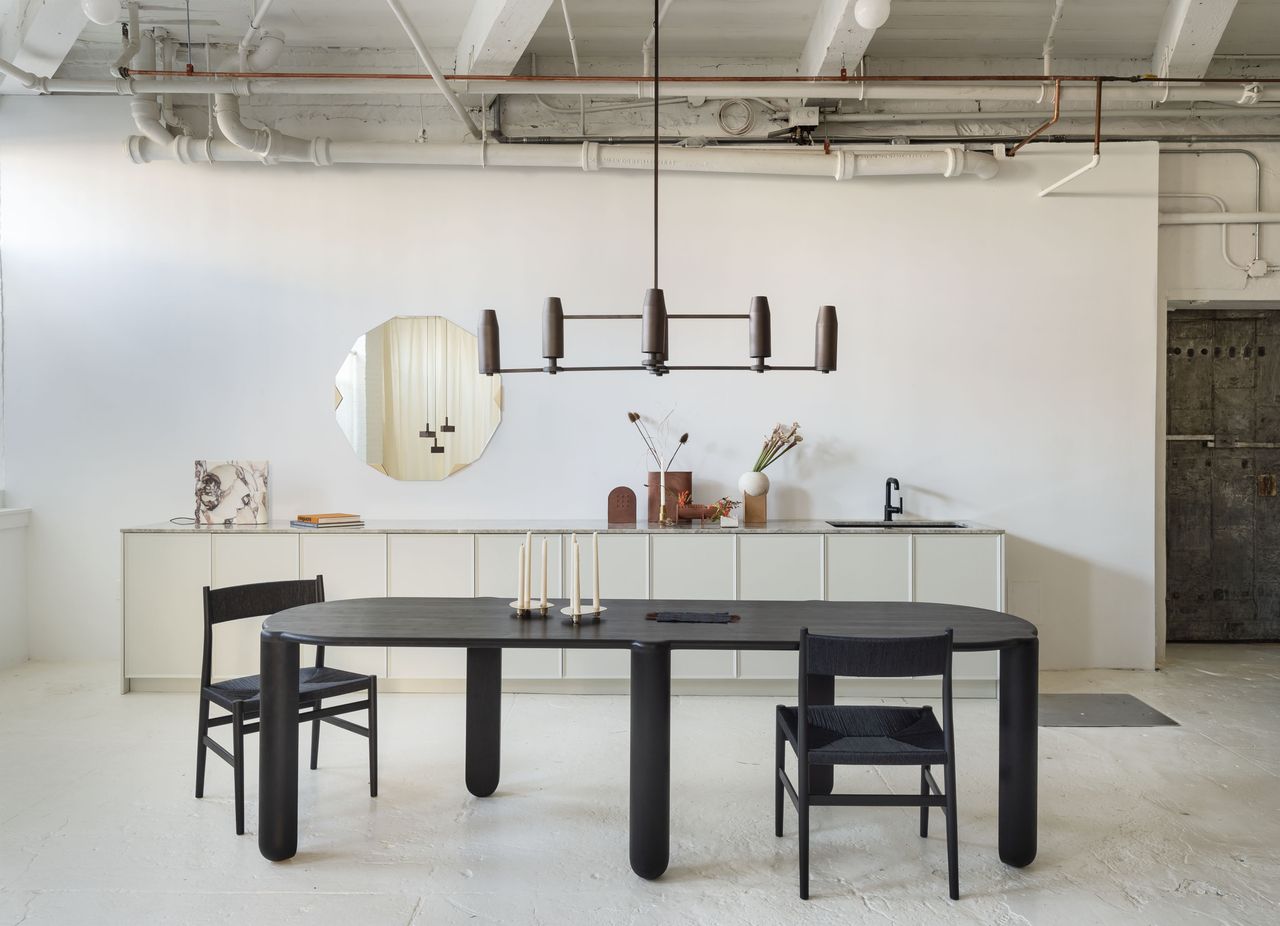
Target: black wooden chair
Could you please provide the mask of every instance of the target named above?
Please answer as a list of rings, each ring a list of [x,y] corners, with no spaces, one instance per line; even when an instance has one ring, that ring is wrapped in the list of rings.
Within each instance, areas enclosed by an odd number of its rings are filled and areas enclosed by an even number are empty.
[[[929,807],[944,807],[950,898],[959,900],[952,693],[952,630],[934,636],[867,638],[812,635],[801,629],[797,707],[777,706],[775,797],[775,833],[783,836],[783,793],[785,788],[799,815],[799,887],[802,900],[809,897],[809,808],[813,806],[920,806],[920,836],[927,837]],[[807,675],[861,677],[942,676],[942,726],[938,724],[931,708],[870,705],[808,705]],[[811,793],[810,767],[816,765],[921,765],[920,795]],[[790,743],[797,757],[797,781],[793,784],[785,772],[785,742]],[[937,785],[930,768],[934,765],[944,766],[945,794]]]
[[[210,749],[233,767],[237,835],[244,833],[244,736],[259,730],[261,678],[257,675],[212,682],[212,646],[214,625],[230,621],[273,614],[293,607],[324,601],[323,576],[311,580],[293,580],[242,585],[216,589],[204,588],[204,628],[198,732],[195,797],[203,797],[206,753]],[[369,739],[370,795],[377,797],[377,701],[376,676],[359,674],[324,666],[325,647],[317,646],[315,667],[303,667],[299,673],[299,723],[312,722],[310,769],[317,769],[320,725],[324,721]],[[210,728],[226,725],[232,727],[232,747],[230,752],[209,735]],[[368,699],[324,707],[321,699],[360,692],[368,692]],[[336,716],[361,710],[368,711],[368,727],[362,727]],[[210,705],[217,705],[230,713],[210,718]]]

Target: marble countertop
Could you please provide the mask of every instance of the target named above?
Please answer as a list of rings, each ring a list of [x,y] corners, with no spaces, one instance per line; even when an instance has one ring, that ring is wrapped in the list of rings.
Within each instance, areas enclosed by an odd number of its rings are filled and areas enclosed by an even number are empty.
[[[683,522],[671,528],[648,524],[626,525],[611,525],[602,520],[580,519],[547,520],[543,519],[519,520],[406,520],[368,520],[363,528],[293,528],[288,521],[274,521],[264,525],[206,526],[164,522],[121,529],[125,533],[296,533],[410,533],[521,534],[529,531],[542,534],[593,533],[696,534],[705,533],[796,534],[883,534],[888,532],[918,534],[1002,534],[1003,530],[963,520],[964,527],[948,528],[924,524],[916,526],[836,528],[821,520],[771,520],[762,525],[743,525],[736,528],[726,528],[713,523]],[[912,519],[906,518],[899,521],[908,525]]]

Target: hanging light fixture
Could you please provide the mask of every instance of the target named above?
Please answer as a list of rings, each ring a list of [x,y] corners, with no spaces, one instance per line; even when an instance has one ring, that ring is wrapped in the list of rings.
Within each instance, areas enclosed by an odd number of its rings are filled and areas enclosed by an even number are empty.
[[[653,25],[653,222],[652,287],[645,291],[640,314],[565,314],[560,297],[548,297],[543,309],[543,367],[507,368],[501,367],[499,326],[495,309],[483,309],[479,321],[478,348],[478,373],[489,376],[506,373],[629,371],[646,371],[659,376],[675,371],[812,371],[826,374],[836,370],[838,331],[837,313],[833,305],[820,306],[816,322],[814,364],[783,366],[767,363],[771,355],[771,315],[767,296],[754,296],[746,314],[710,314],[668,313],[663,289],[659,285],[659,159],[660,51],[659,0],[654,0]],[[669,365],[669,324],[671,319],[744,320],[748,321],[749,365]],[[564,355],[564,322],[568,320],[639,320],[641,324],[641,361],[639,365],[605,366],[561,366]]]

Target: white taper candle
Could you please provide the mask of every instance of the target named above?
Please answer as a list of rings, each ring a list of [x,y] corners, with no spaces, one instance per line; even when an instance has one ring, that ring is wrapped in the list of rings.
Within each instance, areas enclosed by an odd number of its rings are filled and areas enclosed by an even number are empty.
[[[601,603],[600,586],[599,553],[599,536],[598,532],[593,532],[593,604],[595,612],[599,612]]]
[[[524,547],[526,560],[525,569],[525,579],[522,593],[525,608],[528,609],[531,605],[532,569],[532,533],[527,531],[525,545]]]
[[[525,575],[525,558],[523,545],[518,550],[518,585],[516,599],[516,605],[518,609],[523,609],[523,594]]]
[[[543,610],[547,609],[548,601],[547,595],[548,589],[548,539],[544,537],[542,541],[541,584],[541,594],[540,605]]]
[[[575,538],[572,551],[572,560],[573,582],[571,604],[571,614],[576,615],[581,614],[580,575],[580,550]]]

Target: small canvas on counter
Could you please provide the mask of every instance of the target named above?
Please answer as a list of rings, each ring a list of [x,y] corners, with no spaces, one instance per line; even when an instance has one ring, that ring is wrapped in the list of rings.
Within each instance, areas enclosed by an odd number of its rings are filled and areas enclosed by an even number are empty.
[[[268,461],[216,461],[196,460],[195,465],[195,521],[200,525],[268,524]]]

